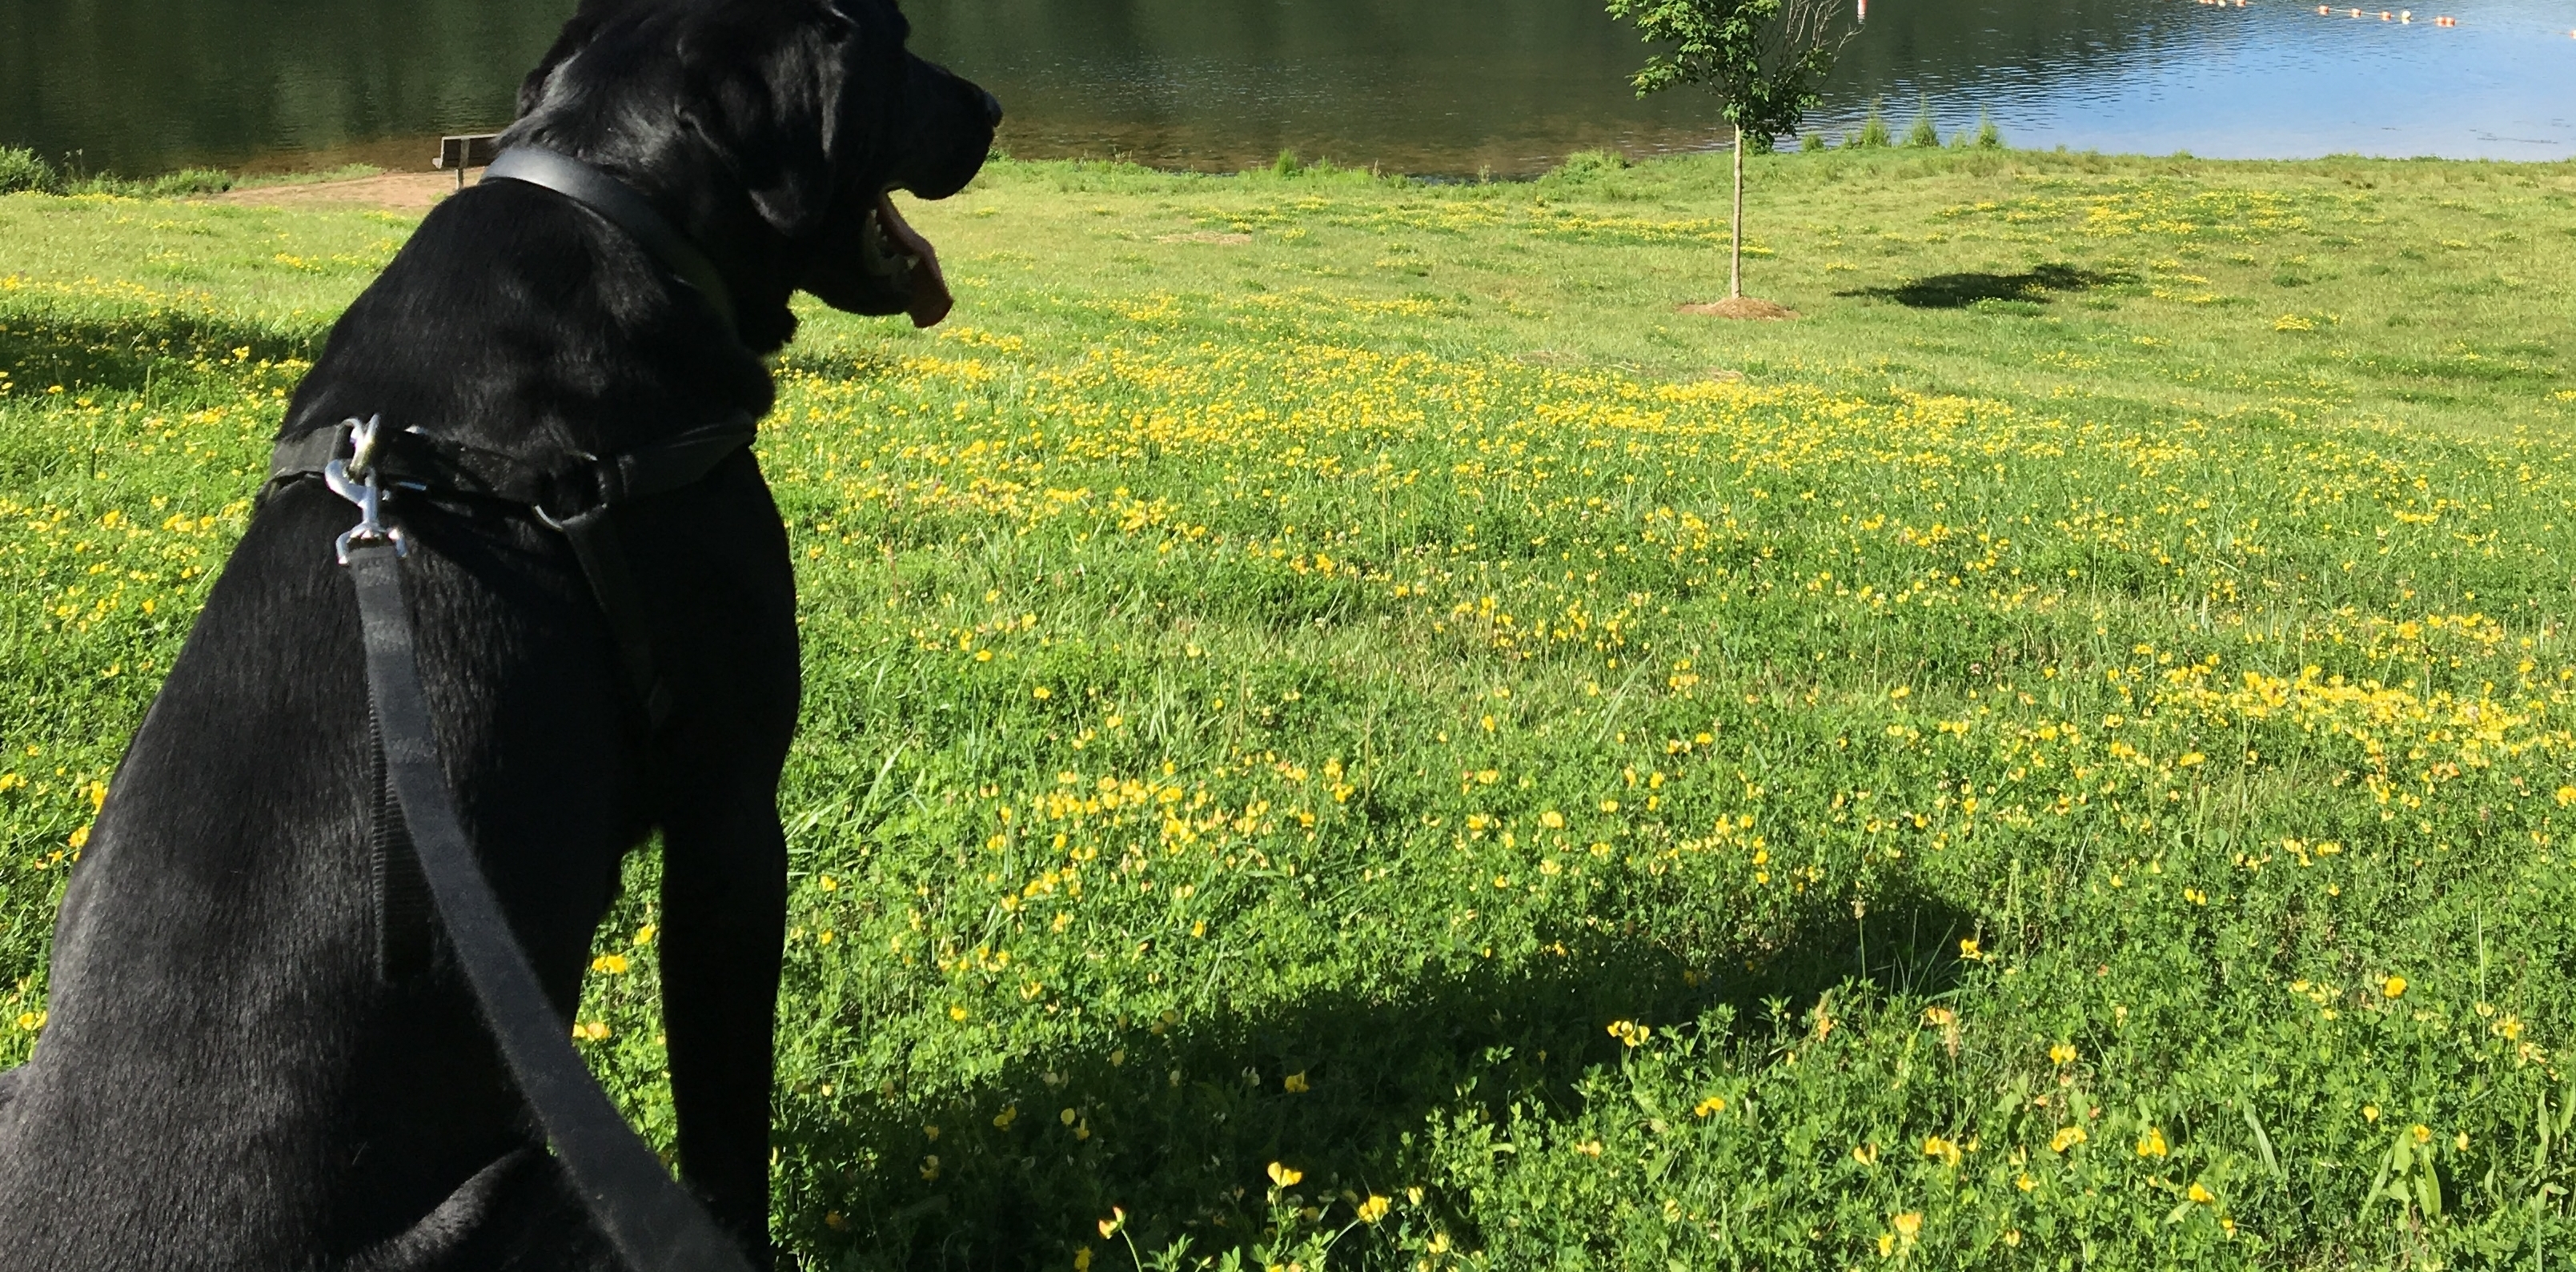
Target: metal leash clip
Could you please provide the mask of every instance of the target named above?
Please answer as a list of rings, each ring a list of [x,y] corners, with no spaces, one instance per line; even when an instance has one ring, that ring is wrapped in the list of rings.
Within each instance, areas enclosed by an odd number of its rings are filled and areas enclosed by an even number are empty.
[[[342,423],[351,438],[351,456],[346,460],[334,458],[326,463],[323,475],[330,490],[359,507],[362,520],[334,541],[338,562],[345,567],[349,562],[349,551],[353,542],[368,541],[389,543],[399,556],[408,556],[409,544],[400,527],[386,524],[381,517],[382,489],[374,463],[381,419],[379,414],[361,422],[353,418]]]

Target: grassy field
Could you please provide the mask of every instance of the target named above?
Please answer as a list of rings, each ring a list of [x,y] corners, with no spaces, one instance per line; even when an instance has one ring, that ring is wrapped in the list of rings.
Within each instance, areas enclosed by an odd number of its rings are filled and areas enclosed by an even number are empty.
[[[817,313],[787,357],[762,456],[795,535],[807,656],[806,714],[782,801],[796,867],[777,1111],[778,1232],[808,1267],[1278,1268],[2545,1267],[2576,1251],[2576,876],[2555,857],[2576,850],[2576,165],[2207,162],[1893,149],[1754,160],[1749,285],[1804,318],[1735,324],[1675,312],[1723,288],[1723,161],[1581,162],[1536,183],[1429,187],[1328,171],[1195,179],[1096,166],[1007,164],[920,219],[949,259],[961,310],[935,333]],[[244,515],[279,407],[329,319],[401,242],[402,217],[22,195],[0,201],[0,1064],[22,1059],[43,1023],[43,948],[59,886],[118,754]],[[579,1034],[631,1112],[664,1136],[648,857],[603,935]]]

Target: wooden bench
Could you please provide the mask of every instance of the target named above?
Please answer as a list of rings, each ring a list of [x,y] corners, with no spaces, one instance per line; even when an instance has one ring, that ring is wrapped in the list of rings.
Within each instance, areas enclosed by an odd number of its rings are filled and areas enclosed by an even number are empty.
[[[445,135],[441,140],[440,152],[433,162],[435,169],[453,169],[458,189],[463,187],[466,169],[488,166],[498,154],[496,143],[498,134]]]

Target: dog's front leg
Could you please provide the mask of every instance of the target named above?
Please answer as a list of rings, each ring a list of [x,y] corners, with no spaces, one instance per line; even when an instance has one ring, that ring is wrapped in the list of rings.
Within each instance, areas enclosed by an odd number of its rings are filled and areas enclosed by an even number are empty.
[[[772,793],[763,790],[754,797],[700,800],[664,825],[662,991],[682,1175],[764,1269],[768,1265],[769,1149],[775,1008],[785,921],[786,848]]]

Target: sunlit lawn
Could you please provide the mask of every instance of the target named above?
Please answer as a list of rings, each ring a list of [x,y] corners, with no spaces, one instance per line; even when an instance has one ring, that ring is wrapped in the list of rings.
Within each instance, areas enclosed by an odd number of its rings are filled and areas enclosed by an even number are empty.
[[[807,655],[805,720],[782,800],[796,866],[778,1110],[779,1232],[813,1266],[1242,1266],[1770,1268],[2510,1264],[2567,1247],[2576,920],[2564,840],[2576,815],[2575,386],[2576,165],[2260,164],[1894,151],[1757,162],[1750,288],[1808,316],[1739,325],[1674,313],[1723,284],[1722,164],[1582,165],[1535,184],[1422,188],[1346,174],[1200,179],[1058,165],[1002,165],[957,201],[922,211],[963,297],[955,324],[927,334],[817,312],[787,358],[762,457],[795,535]],[[319,330],[401,239],[398,217],[27,197],[0,198],[0,841],[0,1063],[22,1059],[42,1025],[44,934],[82,826],[257,483],[267,433]],[[583,1044],[647,1126],[666,1137],[647,887],[603,929]]]

